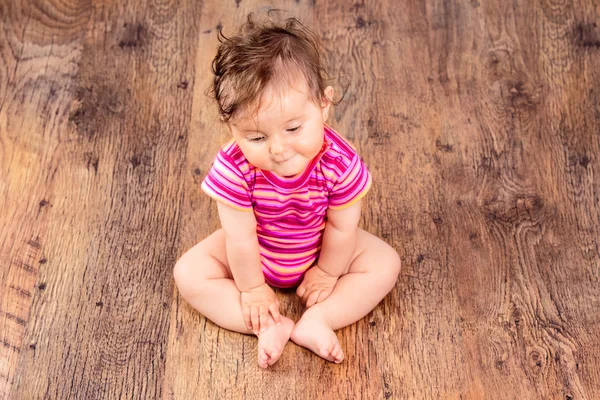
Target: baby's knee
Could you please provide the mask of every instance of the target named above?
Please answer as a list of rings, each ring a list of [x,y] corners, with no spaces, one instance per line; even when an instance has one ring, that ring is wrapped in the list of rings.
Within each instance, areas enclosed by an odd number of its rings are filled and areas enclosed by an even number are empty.
[[[390,267],[392,275],[393,273],[394,279],[397,279],[400,273],[401,269],[401,259],[398,253],[395,249],[391,248],[390,261]]]
[[[399,254],[390,246],[385,254],[385,258],[386,262],[381,265],[385,265],[385,268],[380,268],[381,273],[383,274],[383,278],[389,285],[389,290],[392,290],[396,283],[398,279],[400,273],[401,267],[401,260]]]
[[[182,256],[176,263],[173,269],[173,274],[176,285],[181,293],[186,287],[186,282],[189,282],[190,274],[191,276],[190,266]]]
[[[189,259],[185,257],[178,260],[173,269],[173,274],[176,285],[179,292],[184,299],[196,296],[201,289],[202,285],[202,277],[198,272],[198,266]]]

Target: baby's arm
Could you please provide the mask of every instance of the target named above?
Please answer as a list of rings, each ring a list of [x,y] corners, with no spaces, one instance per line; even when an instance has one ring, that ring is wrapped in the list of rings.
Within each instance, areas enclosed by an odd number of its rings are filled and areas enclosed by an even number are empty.
[[[361,201],[359,200],[350,206],[339,210],[329,209],[327,213],[327,220],[324,232],[321,251],[318,263],[318,267],[331,276],[339,277],[343,274],[349,263],[352,255],[354,251],[358,232],[358,226],[361,214]]]
[[[220,221],[226,236],[226,249],[228,260],[237,288],[242,292],[259,286],[265,282],[261,269],[260,256],[256,231],[256,220],[253,212],[244,211],[240,211],[228,206],[221,202],[217,202]]]
[[[317,264],[308,270],[301,285],[297,289],[296,293],[308,307],[325,300],[332,292],[339,278],[347,268],[355,248],[358,232],[358,225],[361,213],[361,204],[360,200],[350,206],[340,210],[328,210],[326,226],[324,232],[320,256]]]
[[[241,302],[247,326],[257,334],[265,330],[268,326],[268,314],[271,313],[276,323],[280,322],[277,302],[274,292],[265,282],[261,267],[260,256],[256,231],[256,220],[253,212],[240,211],[217,201],[220,220],[226,237],[226,252],[230,268],[236,285],[241,294]]]

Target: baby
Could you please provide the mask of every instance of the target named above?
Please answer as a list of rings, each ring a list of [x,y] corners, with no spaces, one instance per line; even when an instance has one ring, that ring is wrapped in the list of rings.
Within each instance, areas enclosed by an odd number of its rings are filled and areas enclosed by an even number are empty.
[[[227,38],[220,36],[221,43],[213,63],[214,80],[212,92],[218,104],[221,120],[231,133],[232,139],[222,147],[201,186],[202,190],[217,201],[221,228],[189,250],[178,261],[174,270],[175,281],[182,297],[207,318],[225,329],[258,336],[258,365],[264,369],[276,362],[289,339],[336,364],[342,362],[344,355],[334,331],[351,324],[367,315],[395,285],[400,269],[400,259],[396,251],[382,240],[358,227],[361,214],[361,199],[371,187],[371,175],[352,145],[325,123],[329,115],[334,89],[330,86],[325,87],[321,58],[317,38],[293,17],[279,23],[271,22],[259,23],[254,21],[251,14],[237,36]],[[297,323],[279,313],[279,302],[272,288],[297,288],[296,293],[307,308]]]

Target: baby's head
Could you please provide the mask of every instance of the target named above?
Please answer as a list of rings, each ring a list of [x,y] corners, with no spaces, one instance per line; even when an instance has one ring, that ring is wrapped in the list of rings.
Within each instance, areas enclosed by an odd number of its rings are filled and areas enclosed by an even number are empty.
[[[221,120],[225,122],[248,161],[259,168],[269,170],[283,176],[297,175],[320,152],[323,142],[323,125],[327,118],[334,89],[325,85],[325,75],[317,38],[295,18],[288,18],[280,24],[270,21],[259,24],[254,21],[251,14],[236,36],[227,38],[220,34],[221,43],[213,63],[214,80],[211,92],[217,101]]]

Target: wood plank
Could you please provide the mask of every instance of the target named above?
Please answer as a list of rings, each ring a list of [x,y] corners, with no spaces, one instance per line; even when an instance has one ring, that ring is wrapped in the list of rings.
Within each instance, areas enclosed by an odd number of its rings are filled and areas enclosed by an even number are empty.
[[[173,288],[171,267],[175,261],[172,249],[177,245],[182,189],[182,175],[188,137],[197,31],[198,3],[194,1],[104,2],[93,3],[75,87],[70,89],[74,98],[66,117],[68,125],[62,129],[60,153],[56,154],[54,191],[46,200],[53,206],[44,247],[47,262],[39,272],[39,280],[47,287],[33,302],[25,343],[35,345],[35,350],[22,354],[14,391],[18,398],[160,398],[162,393],[170,309],[168,304]]]
[[[598,257],[589,264],[577,250],[582,231],[575,223],[581,210],[594,222],[583,235],[586,243],[597,236],[598,216],[597,183],[589,179],[578,188],[578,192],[589,191],[574,199],[565,192],[573,183],[572,173],[564,170],[581,167],[567,156],[571,149],[561,138],[567,130],[578,131],[566,140],[577,138],[581,145],[576,160],[599,153],[598,141],[592,133],[598,131],[598,118],[593,111],[583,112],[582,106],[591,100],[583,86],[597,87],[597,81],[588,78],[586,56],[578,48],[573,36],[578,21],[597,18],[581,5],[556,2],[544,4],[488,2],[477,7],[479,22],[475,27],[453,26],[462,32],[437,51],[446,59],[447,85],[456,88],[456,96],[445,104],[438,157],[446,182],[441,188],[446,204],[443,220],[452,228],[449,258],[458,282],[460,317],[463,324],[462,335],[468,361],[486,398],[598,398],[598,336],[590,337],[589,328],[598,326],[597,309],[599,292],[598,279],[589,279],[590,264],[597,263]],[[468,4],[451,9],[453,15],[473,12]],[[588,177],[586,168],[575,171],[580,179]],[[442,88],[438,88],[438,98],[445,100]],[[476,32],[473,38],[466,32]]]
[[[58,1],[37,2],[9,1],[0,3],[0,110],[0,220],[0,341],[0,398],[11,397],[20,359],[26,354],[35,352],[35,345],[24,339],[25,332],[35,318],[30,315],[32,299],[45,289],[44,283],[37,283],[39,272],[47,264],[46,245],[49,240],[47,228],[53,205],[51,201],[58,162],[61,139],[61,132],[64,128],[89,13],[88,1],[73,1],[67,6]]]

